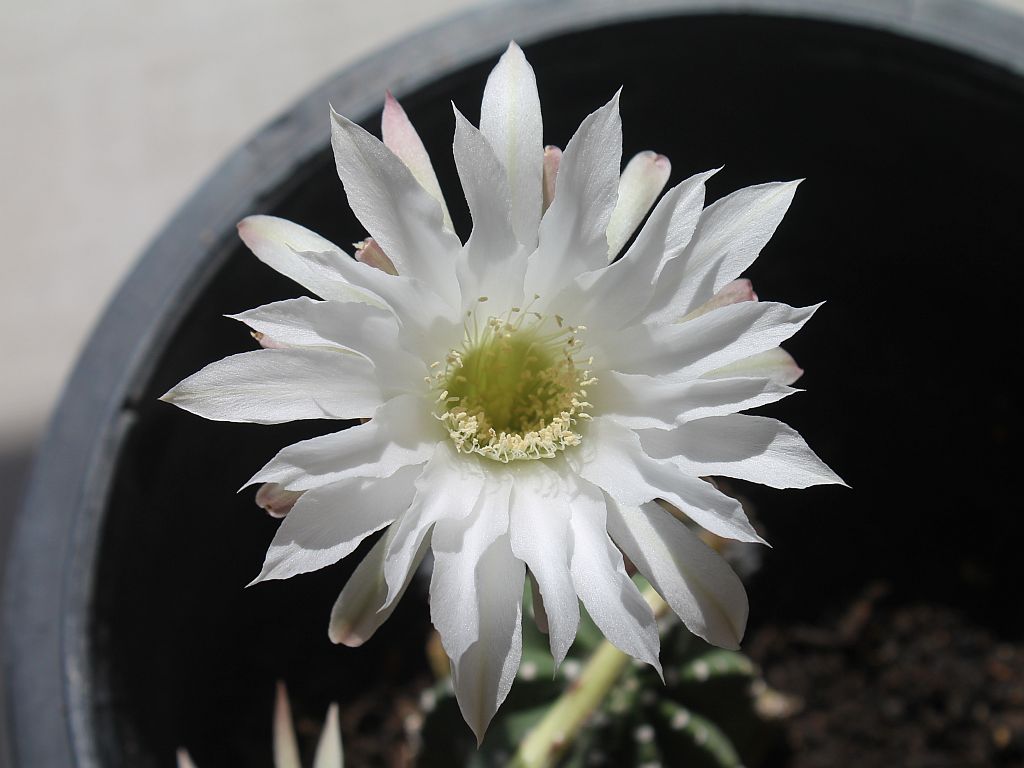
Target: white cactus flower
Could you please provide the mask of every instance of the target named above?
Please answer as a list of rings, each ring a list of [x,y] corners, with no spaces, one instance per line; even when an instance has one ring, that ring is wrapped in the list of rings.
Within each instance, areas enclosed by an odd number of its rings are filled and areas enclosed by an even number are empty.
[[[269,424],[309,418],[368,419],[364,424],[286,447],[250,480],[267,485],[260,502],[285,515],[257,580],[285,578],[335,563],[375,532],[387,529],[344,586],[332,613],[329,636],[336,642],[361,645],[391,613],[429,547],[434,555],[430,614],[449,656],[460,708],[479,739],[509,690],[520,660],[523,582],[529,572],[543,598],[554,659],[561,662],[577,631],[580,600],[611,643],[658,668],[657,622],[624,568],[624,553],[694,633],[719,646],[737,648],[748,616],[744,587],[725,561],[654,500],[668,501],[709,532],[740,541],[761,542],[738,503],[701,478],[717,474],[783,488],[842,482],[792,429],[779,421],[738,412],[785,398],[802,371],[780,347],[816,310],[757,300],[748,281],[738,279],[770,238],[791,202],[797,183],[772,183],[741,189],[704,208],[704,183],[715,171],[697,174],[672,187],[650,211],[670,175],[666,157],[642,152],[620,174],[622,138],[617,96],[586,118],[562,152],[542,145],[542,119],[534,73],[519,47],[512,43],[486,82],[479,130],[455,111],[454,157],[474,226],[465,244],[453,232],[444,198],[422,143],[395,99],[387,95],[382,142],[339,114],[332,114],[333,150],[350,205],[372,239],[359,244],[358,259],[300,225],[269,216],[251,216],[239,224],[240,235],[257,257],[320,297],[277,302],[237,315],[267,347],[213,363],[169,391],[164,399],[206,418]],[[648,217],[622,258],[615,258]]]

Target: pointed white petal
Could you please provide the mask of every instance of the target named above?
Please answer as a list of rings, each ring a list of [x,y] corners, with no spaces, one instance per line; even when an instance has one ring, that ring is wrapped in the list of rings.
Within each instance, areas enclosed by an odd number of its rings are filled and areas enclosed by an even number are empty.
[[[610,642],[626,653],[651,665],[661,673],[658,657],[660,645],[657,623],[650,607],[626,572],[622,554],[609,538],[606,526],[606,499],[599,489],[585,482],[576,482],[571,503],[572,556],[571,571],[575,588],[590,616]]]
[[[272,338],[275,343],[288,347],[324,347],[337,350],[352,351],[351,344],[359,339],[361,335],[357,328],[362,323],[382,326],[378,332],[385,332],[392,337],[398,337],[398,325],[392,313],[381,308],[360,304],[331,301],[317,301],[304,296],[272,303],[226,317],[243,322],[256,332]]]
[[[764,184],[741,189],[717,201],[704,210],[686,250],[677,258],[667,264],[662,272],[657,292],[650,308],[651,319],[660,322],[671,322],[688,314],[710,298],[727,283],[736,278],[753,262],[774,233],[792,200],[799,181]]]
[[[749,522],[739,502],[721,493],[708,483],[684,473],[668,462],[651,458],[643,451],[639,438],[630,430],[601,416],[589,422],[587,433],[578,453],[571,458],[579,475],[600,488],[619,503],[628,506],[639,506],[654,499],[660,498],[670,502],[704,528],[720,536],[742,541],[763,542]]]
[[[445,227],[450,231],[454,230],[444,197],[428,154],[418,134],[400,104],[388,90],[382,116],[382,138],[384,145],[394,153],[406,166],[416,180],[431,197],[436,200],[442,209]]]
[[[384,396],[392,396],[401,392],[422,389],[422,379],[428,373],[423,361],[399,347],[400,334],[398,321],[391,311],[362,304],[327,301],[322,302],[303,297],[273,303],[229,317],[243,322],[254,330],[287,347],[317,347],[361,354],[373,363]]]
[[[804,371],[798,366],[792,356],[779,346],[760,353],[743,358],[720,368],[704,373],[703,378],[761,377],[770,379],[781,385],[790,385],[794,383],[802,376]]]
[[[314,757],[313,768],[344,768],[343,746],[339,723],[338,704],[332,703],[329,707],[323,728]]]
[[[570,544],[569,531],[569,512],[565,504],[568,492],[558,472],[544,466],[544,462],[537,461],[521,468],[516,474],[509,512],[509,533],[512,550],[516,557],[525,562],[539,586],[548,620],[548,629],[551,651],[556,666],[562,662],[575,637],[579,621],[578,599],[569,569]]]
[[[732,414],[693,421],[670,431],[644,431],[639,434],[645,451],[654,457],[669,460],[683,471],[700,476],[718,475],[746,480],[778,488],[803,488],[820,484],[846,484],[819,459],[795,430],[778,420],[752,415]]]
[[[338,432],[296,443],[283,449],[248,482],[275,482],[291,490],[306,490],[353,477],[387,477],[404,466],[422,464],[429,458],[438,440],[443,438],[443,432],[432,415],[427,398],[411,395],[402,395],[387,402],[376,411],[369,422]]]
[[[302,349],[264,349],[230,356],[207,366],[181,382],[160,398],[210,420],[272,424],[296,420],[324,418],[339,419],[366,417],[382,404],[383,398],[372,363],[360,356],[341,354],[328,350]]]
[[[406,351],[416,354],[421,360],[436,360],[442,358],[462,337],[462,316],[459,309],[448,304],[422,281],[402,275],[392,275],[351,258],[336,266],[345,279],[371,296],[378,305],[391,311],[403,327],[399,339]],[[303,254],[314,263],[326,254]]]
[[[332,141],[338,173],[344,185],[350,206],[359,220],[396,266],[399,274],[420,280],[453,306],[457,305],[458,293],[454,278],[454,257],[461,245],[455,234],[444,229],[441,207],[420,185],[400,159],[371,134],[337,113],[332,112]]]
[[[521,656],[521,614],[525,569],[523,563],[513,555],[508,536],[508,506],[511,483],[509,478],[504,482],[489,482],[471,515],[459,520],[445,519],[436,524],[431,545],[435,560],[430,592],[431,618],[440,635],[444,648],[452,663],[452,679],[460,710],[480,742],[491,719],[511,687]]]
[[[413,554],[396,598],[388,603],[388,586],[384,572],[385,556],[397,527],[392,525],[359,564],[340,593],[332,609],[328,633],[331,642],[357,648],[368,640],[393,612],[425,555],[428,541],[421,542],[421,546]]]
[[[607,225],[616,200],[621,153],[622,136],[617,93],[606,105],[586,118],[563,152],[558,171],[557,194],[541,220],[538,250],[531,255],[527,275],[526,296],[536,293],[546,297],[554,295],[560,287],[584,272],[597,269],[607,264]]]
[[[492,147],[496,156],[506,170],[510,195],[512,227],[520,243],[531,251],[536,246],[542,203],[542,167],[543,157],[541,109],[534,72],[520,48],[513,41],[488,77],[481,106],[480,130]]]
[[[196,768],[195,764],[192,760],[190,755],[187,750],[183,748],[179,748],[176,753],[177,764],[177,768]]]
[[[273,723],[273,751],[275,768],[301,768],[298,746],[293,724],[287,692],[283,682],[278,682],[276,692],[275,707]]]
[[[668,325],[636,325],[601,340],[601,347],[608,367],[626,373],[638,373],[682,379],[693,378],[749,356],[775,347],[798,331],[821,305],[799,308],[773,302],[743,302],[723,307],[684,323]]]
[[[613,260],[639,226],[666,185],[671,172],[671,163],[667,157],[651,151],[645,151],[637,154],[628,162],[620,177],[616,205],[611,215],[607,229],[608,251],[609,261]]]
[[[265,580],[287,578],[331,565],[353,552],[366,537],[391,523],[408,508],[415,491],[414,483],[421,471],[418,466],[402,467],[390,477],[376,479],[352,478],[304,492],[281,524],[267,552],[262,570],[253,583]]]
[[[550,206],[555,194],[557,174],[561,159],[562,151],[558,146],[549,145],[544,148],[543,163],[543,211],[546,211]]]
[[[511,224],[509,204],[510,194],[506,173],[483,134],[468,122],[459,111],[455,109],[456,127],[454,143],[454,157],[473,221],[472,233],[458,259],[457,272],[462,291],[464,311],[472,309],[483,295],[500,311],[521,302],[525,260]]]
[[[666,238],[665,251],[658,271],[659,275],[666,263],[680,255],[690,242],[703,210],[706,190],[705,183],[722,169],[718,168],[695,174],[682,183],[690,186],[691,192],[683,196],[673,215],[673,219]]]
[[[262,215],[254,215],[243,219],[238,225],[239,236],[259,259],[277,271],[295,281],[323,299],[379,304],[377,300],[366,292],[349,284],[335,268],[349,258],[340,248],[306,228],[284,219]],[[313,261],[306,256],[307,251],[323,254],[320,259]]]
[[[446,519],[460,520],[470,514],[484,490],[486,475],[474,460],[458,455],[450,441],[444,440],[437,444],[421,475],[416,482],[416,495],[410,508],[393,526],[394,532],[386,554],[385,575],[389,588],[385,605],[389,605],[399,597],[418,552],[438,521]]]
[[[614,541],[662,596],[691,632],[720,647],[737,649],[744,633],[748,610],[747,597],[742,583],[723,558],[705,544],[680,521],[653,503],[638,507],[617,504],[609,499],[608,508],[608,528]]]
[[[762,378],[697,379],[683,382],[637,374],[626,374],[611,371],[602,373],[599,387],[594,387],[589,398],[598,413],[632,429],[670,429],[688,421],[733,413],[777,401],[799,390]]]
[[[713,171],[691,177],[670,190],[661,199],[628,252],[616,262],[580,276],[563,290],[550,305],[577,324],[583,324],[596,335],[619,329],[635,321],[642,312],[654,290],[654,277],[666,254],[683,235],[689,219],[694,220],[704,197],[704,182]],[[686,215],[686,211],[694,212],[692,216]]]

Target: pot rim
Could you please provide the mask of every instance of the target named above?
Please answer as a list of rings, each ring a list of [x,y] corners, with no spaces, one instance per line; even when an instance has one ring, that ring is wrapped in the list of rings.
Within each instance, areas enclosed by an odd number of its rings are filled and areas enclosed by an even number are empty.
[[[613,24],[661,16],[720,15],[767,16],[843,24],[880,31],[958,51],[1024,77],[1024,15],[994,0],[635,0],[624,7],[616,0],[509,0],[465,11],[381,49],[322,82],[225,159],[158,233],[114,296],[88,340],[68,380],[36,458],[27,493],[13,524],[6,567],[2,644],[4,669],[1,728],[8,765],[99,766],[92,719],[88,626],[94,565],[109,488],[121,443],[133,423],[135,407],[171,335],[166,329],[177,327],[194,300],[236,247],[234,224],[246,215],[267,210],[308,177],[317,156],[330,141],[324,106],[329,101],[341,112],[363,121],[379,108],[385,87],[403,95],[441,77],[498,55],[510,38],[526,45],[540,40]]]

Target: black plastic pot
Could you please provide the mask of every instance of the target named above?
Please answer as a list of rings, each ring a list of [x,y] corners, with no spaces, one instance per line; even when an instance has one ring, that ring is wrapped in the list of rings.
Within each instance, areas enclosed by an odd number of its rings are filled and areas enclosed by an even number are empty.
[[[508,38],[522,43],[539,76],[547,141],[564,145],[581,119],[622,85],[626,153],[653,147],[673,158],[675,178],[725,164],[710,193],[771,179],[808,177],[786,221],[752,274],[760,296],[801,304],[831,300],[790,348],[807,369],[806,394],[777,408],[856,489],[777,493],[750,488],[775,546],[753,591],[754,623],[769,614],[811,615],[871,576],[883,575],[909,594],[956,602],[1001,631],[1018,637],[1020,564],[1004,550],[1024,532],[1009,483],[1019,380],[1011,376],[1019,343],[1018,297],[1024,241],[1024,21],[1007,11],[976,1],[677,0],[541,0],[491,6],[424,32],[345,71],[309,95],[229,158],[161,233],[117,295],[88,344],[59,406],[17,523],[7,571],[4,637],[7,721],[13,766],[172,766],[174,747],[187,742],[202,766],[269,765],[267,716],[273,679],[284,677],[313,713],[329,699],[363,695],[381,680],[415,676],[420,662],[401,642],[426,626],[425,609],[411,600],[367,647],[354,651],[330,646],[325,631],[330,605],[355,560],[283,583],[242,590],[258,569],[275,525],[234,489],[281,445],[333,426],[318,423],[267,427],[207,423],[156,401],[158,394],[205,363],[249,347],[244,329],[220,316],[298,293],[296,286],[257,263],[237,241],[234,224],[247,213],[268,212],[298,221],[343,244],[364,236],[345,203],[328,148],[328,103],[376,131],[384,88],[396,91],[431,151],[460,232],[468,225],[450,155],[452,99],[474,120],[486,74]],[[966,561],[986,578],[967,582],[956,567]]]

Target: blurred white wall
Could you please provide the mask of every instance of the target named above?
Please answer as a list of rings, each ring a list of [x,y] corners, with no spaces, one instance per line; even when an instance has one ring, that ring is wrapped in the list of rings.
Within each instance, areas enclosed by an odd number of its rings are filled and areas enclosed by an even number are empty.
[[[5,2],[0,24],[0,278],[0,457],[23,456],[42,430],[70,367],[103,307],[144,246],[177,207],[228,152],[330,73],[397,37],[473,4],[473,0],[216,0],[178,0],[172,3],[131,0]]]

